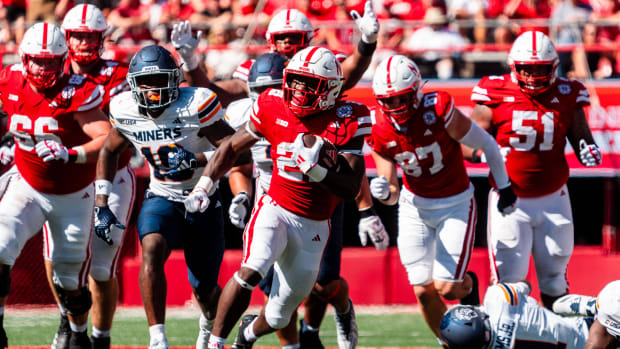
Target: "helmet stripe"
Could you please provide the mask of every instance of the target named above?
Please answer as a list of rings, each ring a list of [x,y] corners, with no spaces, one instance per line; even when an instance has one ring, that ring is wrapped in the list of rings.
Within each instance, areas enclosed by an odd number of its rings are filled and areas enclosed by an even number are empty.
[[[532,46],[533,56],[536,57],[537,55],[537,50],[536,31],[532,31],[533,38],[532,39]]]
[[[46,21],[43,26],[43,35],[42,46],[42,50],[47,50],[47,44],[48,24]]]
[[[286,15],[286,24],[289,25],[290,25],[290,18],[291,10],[289,10],[291,9],[287,10]]]
[[[86,23],[86,19],[88,6],[84,4],[83,7],[81,21],[82,25],[85,25]]]
[[[387,80],[388,88],[390,87],[391,83],[391,78],[390,74],[391,66],[391,62],[394,56],[390,56],[387,63]]]
[[[317,50],[319,50],[320,47],[316,46],[318,47],[313,47],[309,52],[306,59],[305,60],[303,64],[303,67],[308,67],[309,64],[312,57]]]

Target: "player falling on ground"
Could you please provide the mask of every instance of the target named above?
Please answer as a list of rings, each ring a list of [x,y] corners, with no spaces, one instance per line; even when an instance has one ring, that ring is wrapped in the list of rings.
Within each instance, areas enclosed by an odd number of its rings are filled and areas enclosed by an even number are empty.
[[[483,78],[472,91],[471,100],[477,103],[471,116],[472,120],[493,135],[506,154],[506,168],[518,199],[515,213],[507,216],[495,208],[499,197],[494,189],[489,193],[488,242],[492,277],[495,282],[515,282],[526,279],[531,254],[533,258],[540,287],[542,303],[549,309],[554,300],[568,292],[566,270],[574,245],[573,222],[570,200],[566,183],[570,173],[564,152],[567,137],[583,166],[598,166],[601,162],[601,153],[594,141],[583,110],[590,102],[588,91],[581,82],[557,77],[558,55],[550,39],[543,32],[529,31],[522,34],[515,40],[508,57],[511,73],[500,76],[491,76]],[[478,153],[474,150],[474,158],[480,160]]]
[[[71,332],[69,348],[90,348],[90,341],[87,335],[87,319],[92,297],[87,287],[94,193],[95,161],[110,126],[100,107],[104,97],[103,89],[85,77],[62,73],[68,50],[65,39],[59,27],[46,23],[37,23],[27,31],[19,49],[22,63],[5,68],[0,75],[0,95],[4,110],[9,116],[10,131],[16,140],[15,162],[18,173],[10,177],[0,207],[0,261],[3,265],[0,275],[0,304],[4,306],[10,283],[9,271],[24,245],[46,223],[44,229],[45,257],[51,261],[53,285],[56,290],[61,305],[67,313]],[[0,344],[6,346],[6,337],[2,336]]]
[[[248,149],[264,136],[270,142],[274,169],[268,194],[259,199],[244,233],[244,257],[241,268],[227,284],[218,305],[218,312],[208,348],[222,348],[226,338],[249,304],[251,291],[265,275],[271,266],[275,264],[272,290],[263,315],[245,318],[233,348],[250,348],[258,337],[285,327],[290,321],[291,315],[312,289],[318,273],[321,257],[329,237],[329,217],[341,198],[353,198],[359,191],[364,171],[362,149],[364,132],[358,128],[358,118],[368,116],[368,109],[362,105],[339,100],[342,86],[342,70],[334,54],[326,48],[310,47],[299,52],[292,58],[284,72],[284,90],[270,89],[262,93],[254,104],[250,121],[217,150],[200,181],[186,201],[189,212],[204,209],[209,202],[209,195],[214,189],[214,182],[228,170],[240,151]],[[333,143],[341,155],[337,156],[338,165],[329,167],[323,161],[325,157],[319,155],[328,141]],[[317,138],[312,147],[305,147],[303,134],[315,134],[327,139]]]
[[[452,96],[443,91],[423,93],[420,73],[415,63],[403,55],[393,55],[380,63],[373,78],[373,91],[380,108],[376,110],[372,133],[368,140],[377,169],[377,177],[370,182],[370,190],[373,196],[388,206],[399,203],[399,224],[398,245],[401,261],[406,269],[426,322],[438,338],[441,317],[447,308],[440,297],[450,300],[460,299],[465,305],[478,303],[477,279],[473,272],[466,272],[474,245],[476,214],[476,204],[471,183],[465,169],[460,143],[482,149],[487,157],[489,166],[498,183],[500,199],[497,204],[500,211],[506,214],[512,212],[516,197],[511,188],[501,155],[494,139],[455,108]],[[397,176],[396,163],[403,169],[403,186],[400,190]]]
[[[138,219],[137,228],[142,247],[143,259],[140,271],[140,288],[149,326],[150,348],[169,348],[164,328],[166,297],[166,286],[164,264],[173,248],[184,249],[190,284],[205,319],[212,321],[215,316],[217,302],[221,289],[217,284],[219,269],[223,257],[224,247],[223,217],[218,193],[214,194],[211,205],[200,213],[187,213],[182,202],[196,183],[213,147],[221,144],[224,138],[234,132],[222,119],[223,114],[217,97],[211,90],[204,88],[178,88],[182,73],[170,53],[162,47],[154,45],[145,47],[138,52],[131,61],[127,78],[131,87],[131,92],[125,92],[114,98],[111,104],[110,116],[113,126],[101,152],[97,169],[97,197],[95,209],[100,228],[108,228],[118,222],[107,204],[117,166],[117,158],[131,142],[150,165],[151,179]]]

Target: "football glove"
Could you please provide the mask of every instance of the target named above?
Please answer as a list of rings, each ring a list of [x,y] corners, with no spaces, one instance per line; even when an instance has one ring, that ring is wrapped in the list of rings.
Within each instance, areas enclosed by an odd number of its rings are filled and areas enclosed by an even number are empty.
[[[229,217],[232,224],[238,228],[243,229],[246,223],[245,221],[247,213],[250,209],[250,199],[247,193],[242,191],[233,198],[229,207]]]
[[[161,173],[165,175],[169,175],[180,172],[187,169],[193,169],[197,168],[197,162],[195,154],[180,147],[175,146],[173,151],[168,152],[168,165],[169,171],[161,171]]]
[[[69,149],[62,144],[56,141],[52,140],[45,140],[37,143],[35,147],[37,152],[38,156],[42,157],[44,162],[48,162],[54,160],[61,160],[65,162],[65,163],[69,161]]]
[[[120,229],[125,229],[124,225],[120,223],[114,214],[108,206],[96,206],[94,209],[95,216],[94,219],[94,228],[96,236],[105,242],[109,245],[113,245],[113,241],[110,234],[111,226],[113,225]]]
[[[390,183],[388,179],[383,176],[375,178],[370,181],[370,191],[372,196],[380,200],[387,200],[390,196]]]
[[[210,201],[207,191],[203,187],[196,186],[183,202],[185,207],[187,211],[192,213],[197,212],[204,212],[208,208]]]
[[[356,10],[352,10],[350,13],[362,35],[361,38],[365,43],[370,44],[376,43],[379,30],[379,23],[376,15],[372,7],[371,0],[367,0],[365,4],[364,15],[360,16]]]
[[[360,218],[359,225],[359,235],[362,246],[367,246],[368,235],[378,251],[386,250],[389,245],[389,237],[381,220],[378,215],[371,215],[371,216]]]
[[[183,70],[188,71],[195,70],[199,62],[196,52],[198,44],[202,35],[202,31],[198,31],[196,37],[192,37],[191,29],[191,25],[189,21],[184,21],[173,25],[171,36],[171,42],[179,54],[180,57],[183,64],[182,66]]]
[[[15,150],[15,145],[14,143],[11,145],[7,144],[0,146],[0,163],[3,165],[7,165],[13,162],[14,158]]]
[[[583,165],[587,167],[599,166],[602,162],[602,154],[600,150],[596,144],[587,144],[585,140],[581,139],[579,143],[580,149],[580,159]]]
[[[318,165],[320,155],[320,151],[324,143],[323,138],[318,137],[316,141],[311,148],[307,148],[304,144],[303,139],[304,134],[300,133],[293,143],[293,151],[295,155],[295,160],[299,169],[313,180],[319,182],[323,180],[327,174],[327,170]]]
[[[501,215],[507,215],[515,211],[516,209],[515,205],[517,200],[517,197],[514,192],[511,186],[509,186],[499,190],[499,199],[497,205],[498,210],[503,214]]]

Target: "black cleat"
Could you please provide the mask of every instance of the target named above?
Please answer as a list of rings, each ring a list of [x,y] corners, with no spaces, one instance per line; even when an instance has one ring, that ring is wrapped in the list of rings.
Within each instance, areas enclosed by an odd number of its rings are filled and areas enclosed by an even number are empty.
[[[3,327],[0,327],[0,348],[8,348],[8,339],[5,331]]]
[[[75,332],[71,331],[71,337],[69,345],[69,349],[92,349],[91,341],[87,333],[87,331],[79,332]]]
[[[306,329],[305,321],[302,319],[300,320],[299,339],[300,349],[326,349],[323,345],[320,340],[318,331],[311,331]]]
[[[90,339],[92,348],[95,349],[110,349],[111,340],[110,337],[91,337]]]
[[[466,273],[471,277],[473,282],[472,285],[472,291],[467,295],[461,299],[460,299],[459,303],[462,305],[466,305],[479,306],[480,304],[479,288],[479,284],[477,276],[473,271],[467,271]]]
[[[251,349],[254,343],[246,340],[243,334],[245,328],[251,324],[254,319],[258,317],[258,315],[249,314],[242,317],[241,322],[239,326],[237,337],[232,345],[231,349]]]
[[[54,349],[68,349],[70,344],[71,334],[71,330],[68,318],[66,314],[61,314],[60,322],[59,326],[52,343],[51,348]]]

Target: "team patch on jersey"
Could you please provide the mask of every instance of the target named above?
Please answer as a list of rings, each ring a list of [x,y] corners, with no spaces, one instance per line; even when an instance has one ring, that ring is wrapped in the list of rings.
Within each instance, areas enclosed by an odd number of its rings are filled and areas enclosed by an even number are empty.
[[[72,75],[68,82],[69,84],[78,85],[82,84],[82,83],[86,77],[79,75],[75,74],[73,75]]]
[[[336,111],[338,117],[341,118],[345,118],[350,117],[353,113],[353,107],[349,105],[343,105],[339,107],[338,107]]]
[[[432,111],[428,111],[423,114],[423,118],[424,122],[428,125],[431,125],[435,123],[436,121],[436,116],[434,112]]]
[[[570,85],[566,84],[560,84],[559,86],[558,84],[558,89],[559,93],[563,95],[567,95],[571,93],[571,89]]]
[[[70,100],[75,95],[76,91],[74,86],[69,85],[64,87],[61,93],[61,98],[64,100]]]

